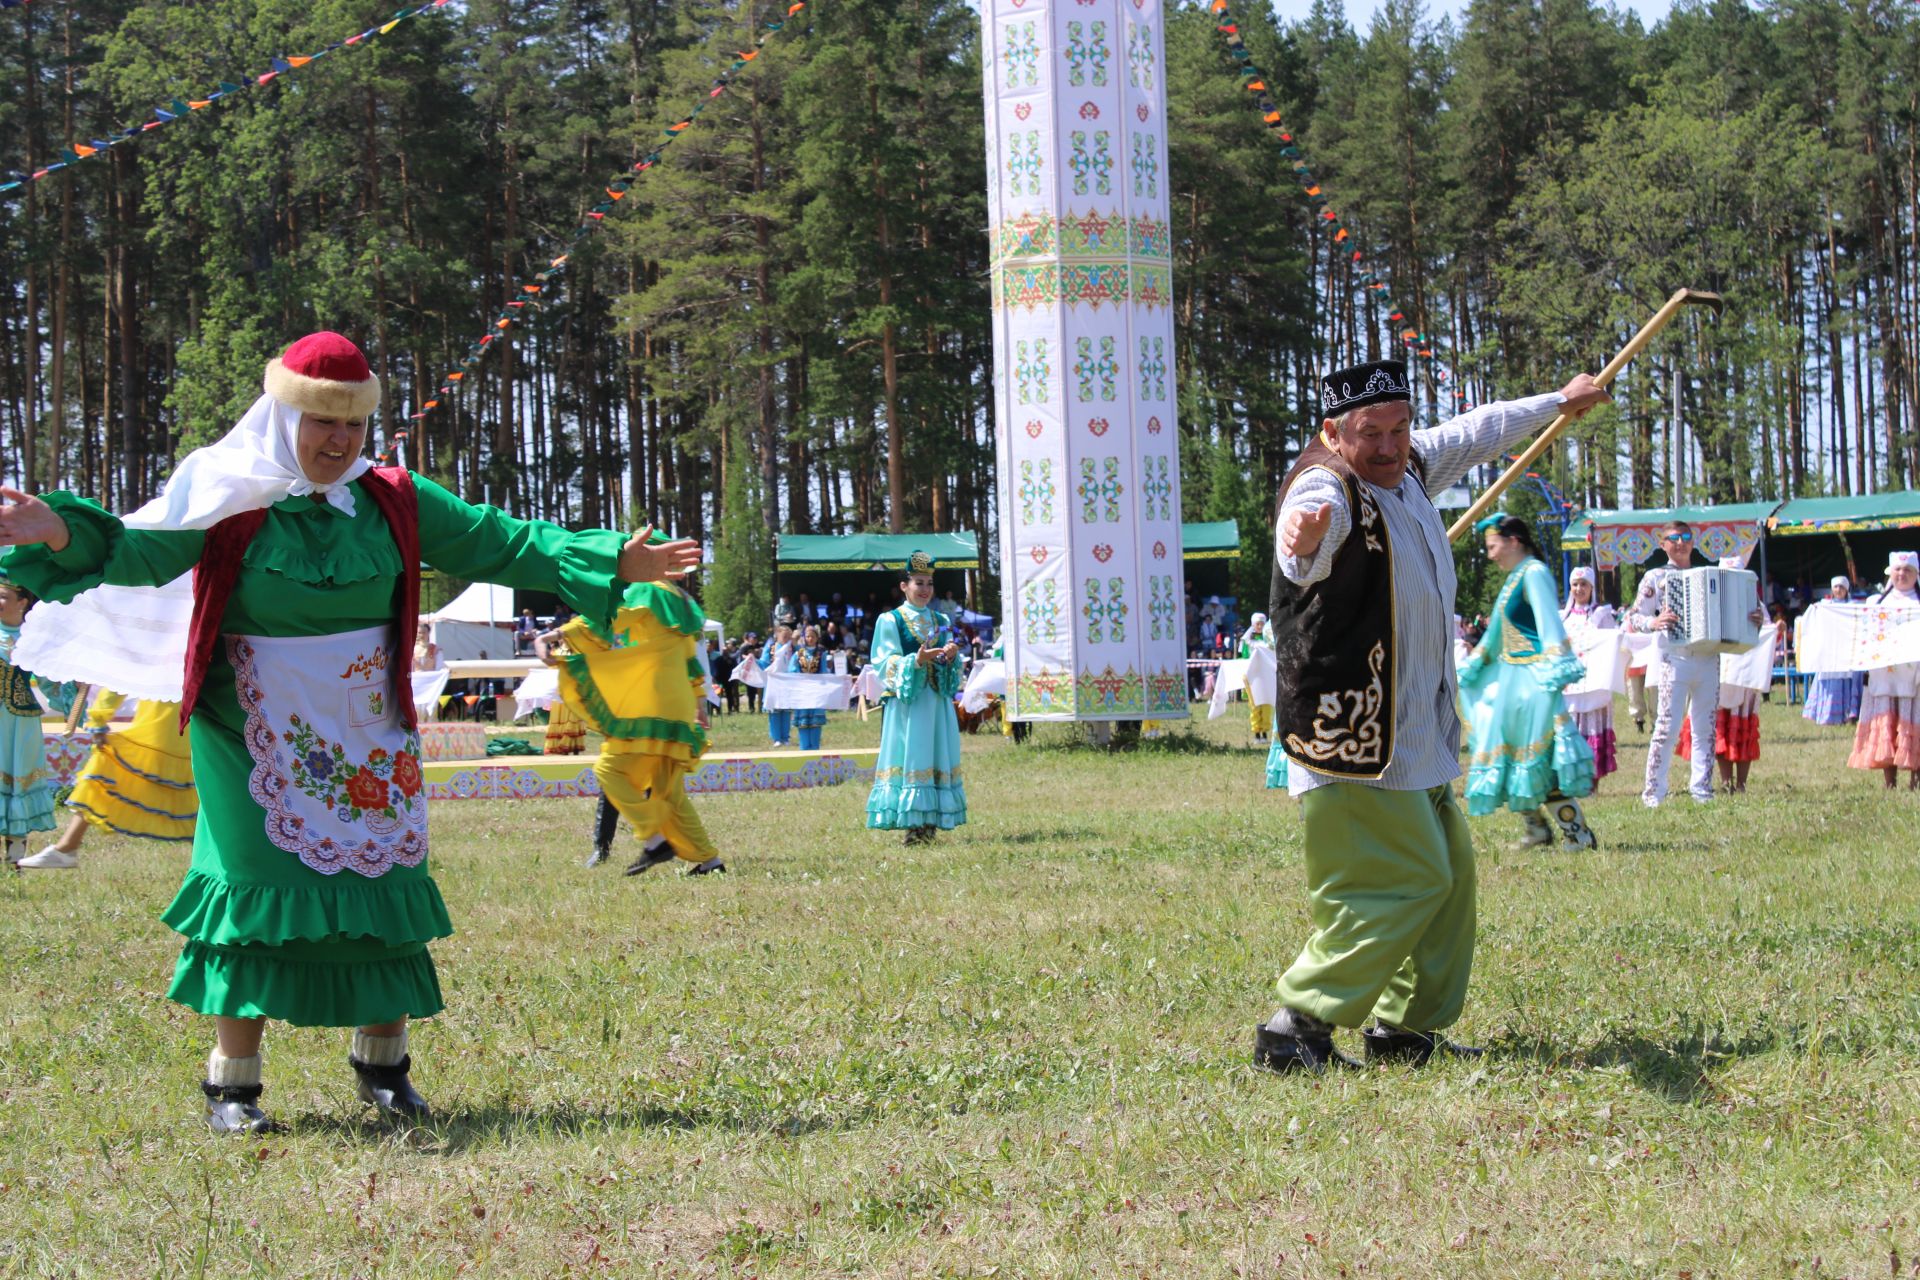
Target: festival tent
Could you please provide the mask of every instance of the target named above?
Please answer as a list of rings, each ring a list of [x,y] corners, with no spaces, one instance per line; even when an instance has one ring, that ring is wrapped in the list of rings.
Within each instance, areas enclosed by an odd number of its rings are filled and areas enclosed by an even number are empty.
[[[1560,542],[1563,550],[1589,550],[1597,567],[1607,571],[1625,565],[1644,565],[1659,549],[1659,535],[1666,523],[1679,518],[1694,527],[1696,553],[1708,564],[1730,555],[1748,555],[1761,540],[1767,518],[1779,504],[1769,501],[1717,505],[1587,512],[1567,525]]]
[[[1194,593],[1201,601],[1210,596],[1232,597],[1233,593],[1232,562],[1241,555],[1239,526],[1236,519],[1210,522],[1189,522],[1182,525],[1182,543],[1185,578],[1193,585]]]
[[[1864,586],[1879,581],[1891,550],[1920,550],[1920,491],[1908,490],[1867,495],[1793,499],[1780,506],[1770,517],[1767,550],[1770,571],[1780,580],[1818,596],[1833,573],[1844,572]]]
[[[794,601],[804,593],[814,605],[826,605],[836,593],[854,608],[864,608],[870,594],[883,610],[898,602],[897,584],[910,554],[923,550],[936,560],[935,595],[967,601],[972,593],[972,576],[980,567],[977,535],[971,532],[906,534],[778,535],[776,558],[776,593]]]
[[[422,621],[431,623],[434,640],[441,646],[443,660],[513,657],[512,629],[515,616],[512,589],[494,584],[474,583],[441,610],[422,616]]]

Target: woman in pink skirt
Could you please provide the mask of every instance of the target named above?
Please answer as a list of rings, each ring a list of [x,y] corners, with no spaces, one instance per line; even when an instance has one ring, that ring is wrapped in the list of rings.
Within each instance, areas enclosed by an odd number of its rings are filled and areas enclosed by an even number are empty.
[[[1899,769],[1909,770],[1909,790],[1920,790],[1920,663],[1907,663],[1868,671],[1854,746],[1848,762],[1851,768],[1882,770],[1885,788],[1896,788]],[[1891,553],[1887,570],[1888,586],[1877,602],[1920,605],[1920,552],[1902,551]]]
[[[1565,695],[1566,709],[1592,749],[1596,782],[1617,769],[1612,690],[1603,689]],[[1609,630],[1619,627],[1615,609],[1597,598],[1595,571],[1591,567],[1581,566],[1573,569],[1569,581],[1569,597],[1561,612],[1564,629],[1576,652],[1583,648],[1582,638],[1588,629]]]

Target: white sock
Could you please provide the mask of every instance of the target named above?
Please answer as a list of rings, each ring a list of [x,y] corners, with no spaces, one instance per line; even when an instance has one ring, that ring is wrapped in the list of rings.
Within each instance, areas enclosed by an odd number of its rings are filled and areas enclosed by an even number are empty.
[[[1291,1008],[1282,1007],[1268,1023],[1268,1029],[1276,1034],[1296,1036],[1309,1035],[1330,1035],[1334,1029],[1333,1025]]]
[[[207,1081],[211,1084],[224,1087],[247,1087],[260,1085],[262,1080],[262,1058],[260,1054],[239,1058],[223,1056],[217,1047],[209,1055],[207,1067]]]
[[[353,1058],[372,1066],[397,1066],[407,1057],[408,1034],[405,1029],[395,1036],[371,1036],[356,1028],[353,1034],[350,1052]]]
[[[664,835],[656,832],[643,843],[643,851],[649,853],[654,852],[666,843]]]

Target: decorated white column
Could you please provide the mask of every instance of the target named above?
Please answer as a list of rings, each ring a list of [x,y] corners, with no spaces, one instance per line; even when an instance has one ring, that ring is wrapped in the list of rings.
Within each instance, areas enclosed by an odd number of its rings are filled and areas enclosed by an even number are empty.
[[[1161,0],[986,0],[983,20],[995,348],[995,405],[1008,712],[1017,720],[1113,720],[1184,717],[1187,713],[1179,469],[1175,406]]]

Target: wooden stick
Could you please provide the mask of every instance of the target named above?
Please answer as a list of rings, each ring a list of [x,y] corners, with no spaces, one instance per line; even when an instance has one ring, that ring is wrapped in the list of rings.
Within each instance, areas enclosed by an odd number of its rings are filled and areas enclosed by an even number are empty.
[[[85,715],[87,701],[91,688],[90,684],[80,683],[77,687],[74,699],[66,720],[65,733],[70,736],[75,732],[81,719]]]
[[[1499,498],[1558,437],[1574,419],[1563,411],[1546,429],[1469,508],[1448,530],[1448,540],[1452,541],[1471,528],[1496,502]],[[1624,366],[1648,344],[1684,305],[1703,305],[1711,307],[1718,315],[1724,304],[1719,294],[1683,288],[1677,290],[1616,356],[1597,374],[1594,382],[1603,389],[1611,383]]]

